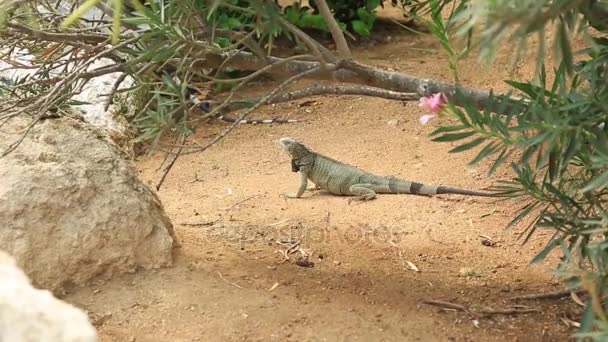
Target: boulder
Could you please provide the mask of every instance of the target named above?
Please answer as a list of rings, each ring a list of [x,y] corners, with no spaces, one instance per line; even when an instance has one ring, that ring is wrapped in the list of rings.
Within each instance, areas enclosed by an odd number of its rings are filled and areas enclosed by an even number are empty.
[[[56,341],[69,342],[92,342],[97,341],[96,331],[89,321],[87,315],[79,309],[56,298],[47,290],[41,290],[33,288],[28,278],[22,270],[17,267],[14,259],[0,250],[0,341],[41,342],[52,342]]]
[[[138,268],[158,268],[172,265],[173,228],[157,195],[138,179],[136,171],[129,162],[123,159],[119,150],[108,140],[78,120],[63,118],[45,120],[34,126],[18,148],[0,160],[0,248],[11,254],[37,287],[43,287],[57,293],[72,285],[84,285],[96,277],[108,278],[115,273],[132,272]],[[0,152],[20,137],[20,133],[8,134],[22,130],[29,121],[22,118],[15,118],[3,126],[0,136]]]

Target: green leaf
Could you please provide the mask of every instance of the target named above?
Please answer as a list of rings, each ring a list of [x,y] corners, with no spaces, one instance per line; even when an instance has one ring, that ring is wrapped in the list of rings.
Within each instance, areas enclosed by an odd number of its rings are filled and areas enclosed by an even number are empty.
[[[223,37],[218,37],[215,39],[215,43],[221,48],[225,48],[231,45],[232,43],[230,40],[230,39]]]
[[[580,324],[579,333],[586,333],[592,330],[594,319],[594,314],[592,304],[588,301],[585,308],[583,315],[582,315]],[[577,341],[581,341],[584,340],[579,337],[578,336]]]
[[[383,4],[381,0],[367,0],[366,3],[366,9],[370,11],[372,11]]]
[[[297,26],[300,26],[300,18],[301,18],[303,14],[297,9],[293,6],[288,6],[288,7],[284,9],[285,16],[288,21],[293,24]]]
[[[516,224],[522,220],[525,217],[530,214],[531,211],[535,209],[540,202],[539,201],[535,201],[524,206],[516,217],[512,219],[508,225],[506,226],[510,227]]]
[[[495,152],[498,147],[497,148],[497,143],[493,142],[489,142],[478,154],[469,164],[469,165],[474,166],[478,164],[482,160],[491,154]]]
[[[312,28],[328,32],[328,29],[324,20],[322,16],[321,15],[313,14],[304,14],[301,19],[300,23],[301,23],[302,27]]]
[[[441,142],[448,142],[460,140],[464,139],[473,135],[477,133],[474,131],[466,131],[468,132],[453,133],[445,134],[436,138],[432,139],[432,141]]]
[[[444,126],[437,129],[430,134],[432,137],[432,135],[436,135],[440,133],[454,132],[457,131],[462,130],[466,128],[468,128],[468,126],[463,125],[459,125],[457,126]]]
[[[450,153],[457,153],[469,150],[477,146],[483,142],[487,140],[487,138],[485,137],[475,138],[474,140],[464,144],[458,146],[447,152]]]
[[[595,178],[585,186],[582,190],[582,192],[590,192],[590,191],[608,186],[608,171],[605,171],[604,173],[599,176]]]
[[[559,28],[556,37],[556,41],[555,48],[557,53],[561,53],[561,61],[565,67],[567,73],[571,74],[573,70],[573,55],[569,39],[570,37],[566,24],[562,19],[558,26]]]
[[[578,151],[580,146],[579,138],[578,137],[578,133],[575,133],[574,136],[570,137],[569,139],[569,143],[564,154],[563,155],[560,168],[560,174],[564,172],[572,159]]]
[[[499,156],[495,161],[488,171],[488,175],[492,175],[498,168],[499,166],[503,164],[506,159],[511,155],[512,151],[505,147]],[[506,152],[509,151],[508,153]]]
[[[353,20],[351,23],[354,32],[362,36],[368,36],[370,33],[370,27],[364,22],[360,20]]]
[[[543,261],[552,250],[559,246],[562,240],[561,238],[557,238],[550,241],[544,249],[535,256],[534,257],[530,263],[531,264],[536,264]]]
[[[375,13],[369,11],[365,8],[358,8],[356,12],[359,19],[365,23],[368,27],[370,29],[372,28],[375,21],[376,17]]]
[[[75,22],[82,17],[86,13],[100,2],[102,0],[87,0],[81,5],[73,12],[61,23],[60,27],[63,29],[67,28],[69,26]]]
[[[556,180],[558,176],[559,172],[559,165],[560,160],[559,157],[560,157],[558,149],[555,148],[551,150],[551,151],[548,155],[548,172],[549,180],[552,182]]]
[[[532,98],[536,98],[539,95],[549,96],[550,94],[549,92],[542,88],[534,85],[530,83],[525,83],[514,81],[509,80],[505,80],[504,82],[516,89],[519,90],[525,94]]]

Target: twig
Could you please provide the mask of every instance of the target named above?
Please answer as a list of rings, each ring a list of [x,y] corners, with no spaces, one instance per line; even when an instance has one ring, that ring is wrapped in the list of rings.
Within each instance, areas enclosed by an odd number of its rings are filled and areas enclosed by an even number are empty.
[[[233,282],[229,281],[225,278],[223,276],[218,270],[217,273],[220,277],[223,280],[229,284],[230,284],[240,289],[244,289],[244,288],[237,284]]]
[[[309,56],[305,55],[299,55],[297,56],[293,56],[279,61],[275,61],[271,64],[266,64],[259,69],[253,73],[243,78],[241,83],[232,89],[227,99],[220,105],[198,119],[198,120],[204,120],[213,117],[218,114],[221,110],[225,108],[231,99],[237,91],[250,81],[264,73],[269,72],[275,68],[277,68],[291,61],[295,61]],[[191,66],[192,69],[194,61]]]
[[[586,291],[582,289],[578,289],[576,290],[561,290],[552,292],[533,294],[523,295],[511,297],[510,300],[525,300],[546,299],[552,299],[564,297],[569,296],[571,292],[578,294]]]
[[[121,83],[125,80],[128,75],[127,73],[123,73],[115,82],[108,96],[106,103],[104,107],[104,111],[108,111],[109,108],[113,101],[114,96],[118,89]]]
[[[221,219],[222,219],[227,216],[228,213],[233,209],[239,205],[256,197],[261,196],[258,194],[254,195],[252,195],[248,197],[233,204],[233,205],[226,209],[226,210],[222,216]],[[219,220],[220,219],[216,220],[219,221]]]
[[[354,86],[316,86],[292,91],[276,95],[264,102],[265,105],[273,104],[291,101],[303,98],[322,95],[354,95],[376,97],[392,100],[405,101],[415,101],[420,99],[420,95],[413,93],[403,93],[379,88],[360,85]],[[227,110],[230,111],[246,107],[250,103],[260,102],[260,98],[251,98],[253,99],[235,100],[230,102],[227,106]],[[207,102],[213,103],[211,100]]]
[[[202,152],[209,148],[221,140],[236,127],[240,124],[239,123],[255,110],[259,107],[267,100],[273,96],[289,84],[307,75],[314,73],[318,71],[319,67],[318,67],[293,76],[288,79],[282,83],[269,94],[263,98],[257,103],[253,106],[245,111],[243,113],[240,117],[225,130],[222,132],[214,139],[212,141],[196,150],[192,150],[187,152],[181,154],[186,154],[197,153]]]
[[[96,44],[105,42],[109,39],[108,35],[91,34],[71,33],[56,33],[46,32],[35,30],[19,24],[11,23],[7,23],[8,27],[13,30],[36,38],[40,40],[52,41],[59,42],[72,42],[91,43]]]
[[[329,30],[336,45],[339,59],[347,59],[351,58],[351,53],[343,33],[333,15],[330,10],[326,0],[316,0],[315,2],[317,5],[319,12],[323,18]]]
[[[445,309],[448,309],[460,311],[478,315],[501,315],[524,314],[529,313],[542,312],[538,309],[534,308],[521,307],[517,307],[506,309],[483,309],[476,311],[470,309],[462,305],[444,301],[436,300],[423,300],[422,303],[425,304],[441,307]]]
[[[336,56],[330,51],[296,26],[291,23],[285,19],[281,17],[280,20],[288,29],[292,33],[304,43],[318,59],[320,63],[325,64],[324,62],[330,62],[334,63],[338,60]]]
[[[1,159],[16,149],[23,141],[32,128],[40,121],[43,116],[44,112],[42,112],[34,118],[26,127],[21,133],[20,138],[15,141],[8,146],[2,153],[0,156]]]
[[[467,311],[467,309],[465,306],[453,303],[437,300],[423,300],[422,303],[430,305],[437,306],[444,308],[452,309],[460,311]]]
[[[183,148],[183,143],[184,145],[186,137],[185,134],[182,138],[181,144],[178,148],[177,152],[173,157],[171,161],[165,169],[161,178],[157,184],[156,189],[158,192],[160,188],[164,182],[165,179],[168,174],[174,165],[181,153]]]
[[[504,315],[521,314],[532,313],[541,312],[541,310],[534,308],[525,308],[517,309],[519,308],[515,308],[511,309],[501,309],[497,310],[487,309],[480,310],[479,313],[486,315]]]

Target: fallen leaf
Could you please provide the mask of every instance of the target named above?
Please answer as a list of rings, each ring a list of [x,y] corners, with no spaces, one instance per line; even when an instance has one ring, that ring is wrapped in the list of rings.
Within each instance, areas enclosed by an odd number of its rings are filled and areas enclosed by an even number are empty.
[[[410,261],[406,261],[406,262],[410,269],[416,272],[419,272],[419,270],[417,266],[411,262]]]
[[[560,317],[560,320],[568,327],[575,327],[580,328],[580,323],[566,318]]]
[[[582,307],[585,307],[585,305],[583,301],[580,298],[575,292],[570,292],[571,297],[575,303],[576,303]]]

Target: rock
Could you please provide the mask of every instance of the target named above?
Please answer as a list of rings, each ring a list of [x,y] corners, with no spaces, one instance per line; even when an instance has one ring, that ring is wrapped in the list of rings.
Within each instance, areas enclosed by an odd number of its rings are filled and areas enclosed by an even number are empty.
[[[65,118],[44,120],[33,128],[16,150],[0,160],[0,221],[3,225],[0,231],[0,248],[8,251],[31,279],[35,287],[43,287],[57,293],[72,285],[84,285],[96,277],[109,278],[112,274],[124,272],[138,268],[157,268],[172,265],[173,228],[156,194],[140,181],[134,168],[122,158],[116,146],[98,136],[79,121]],[[29,121],[16,117],[3,127],[4,132],[20,131]],[[0,137],[0,151],[4,151],[20,135],[2,133]]]
[[[97,341],[96,331],[89,321],[87,315],[79,309],[53,297],[49,291],[32,288],[30,281],[22,270],[17,267],[14,259],[0,250],[0,341],[41,342],[61,341],[66,342],[92,342]]]
[[[391,127],[397,127],[399,125],[400,121],[401,120],[396,119],[392,119],[387,122],[387,125]]]

